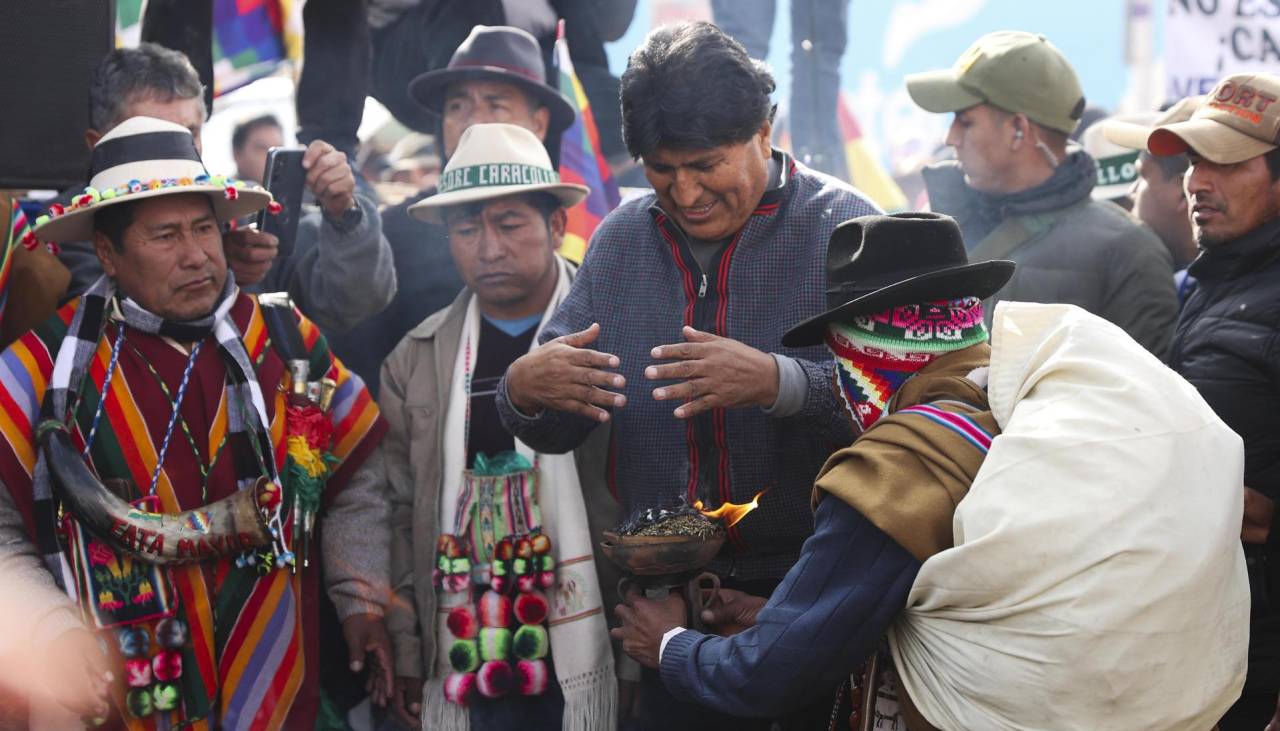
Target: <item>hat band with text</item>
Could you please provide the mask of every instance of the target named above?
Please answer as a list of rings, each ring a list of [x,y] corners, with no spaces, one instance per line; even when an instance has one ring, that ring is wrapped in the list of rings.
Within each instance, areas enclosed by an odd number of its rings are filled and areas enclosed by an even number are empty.
[[[442,194],[477,188],[513,185],[534,185],[557,184],[561,182],[559,175],[554,170],[521,163],[494,163],[466,166],[445,171],[441,176],[437,190]]]
[[[1136,180],[1138,176],[1136,165],[1138,158],[1138,151],[1097,159],[1097,186],[1103,186],[1129,184]]]

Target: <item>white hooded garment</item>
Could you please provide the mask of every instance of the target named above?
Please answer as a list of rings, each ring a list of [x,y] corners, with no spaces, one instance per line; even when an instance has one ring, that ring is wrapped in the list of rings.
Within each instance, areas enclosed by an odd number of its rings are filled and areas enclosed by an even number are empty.
[[[1239,695],[1246,673],[1250,593],[1239,539],[1242,519],[1243,453],[1242,440],[1215,415],[1193,387],[1113,325],[1074,306],[1002,302],[995,308],[989,390],[991,408],[1002,430],[954,517],[954,547],[925,560],[889,640],[901,681],[924,717],[943,731],[1004,730],[1209,730]]]

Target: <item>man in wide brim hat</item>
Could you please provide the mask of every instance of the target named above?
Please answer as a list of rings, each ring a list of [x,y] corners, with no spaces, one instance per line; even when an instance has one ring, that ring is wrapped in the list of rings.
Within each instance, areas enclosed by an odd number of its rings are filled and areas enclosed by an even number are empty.
[[[452,56],[446,68],[426,72],[413,80],[409,87],[409,94],[430,111],[441,117],[445,115],[446,93],[450,85],[467,81],[488,81],[512,84],[549,110],[549,139],[572,125],[576,115],[574,108],[561,92],[547,84],[540,48],[535,38],[525,30],[504,26],[476,26]]]
[[[628,653],[647,666],[659,668],[664,683],[676,696],[741,716],[770,716],[840,684],[856,671],[861,686],[878,688],[884,677],[866,677],[857,669],[871,656],[898,612],[904,608],[915,576],[925,559],[953,545],[948,515],[969,488],[986,454],[969,441],[1000,432],[986,399],[984,374],[991,358],[981,299],[999,290],[1013,273],[1013,261],[968,262],[956,221],[930,212],[858,217],[839,226],[831,237],[827,262],[829,310],[794,326],[783,338],[790,345],[825,343],[836,359],[836,390],[861,436],[829,459],[814,485],[815,532],[796,563],[769,600],[722,588],[719,599],[702,617],[719,636],[684,629],[684,602],[676,593],[663,603],[634,596],[617,610],[625,625],[614,633]],[[931,729],[899,691],[908,728],[917,731]],[[863,707],[861,694],[852,709],[863,718],[877,709]]]
[[[969,264],[960,235],[950,217],[919,213],[906,213],[893,216],[867,216],[845,222],[835,229],[828,251],[828,310],[795,326],[782,337],[785,345],[797,347],[822,343],[827,324],[877,312],[893,305],[971,296],[984,300],[999,290],[1012,276],[1014,263],[1005,259]]]
[[[354,664],[372,653],[375,683],[387,691],[392,682],[390,646],[382,620],[390,550],[380,444],[386,426],[361,381],[333,357],[319,329],[294,309],[242,291],[226,263],[222,225],[271,204],[271,195],[255,186],[205,173],[189,129],[164,120],[134,116],[113,127],[93,148],[90,186],[67,207],[39,218],[33,234],[44,240],[90,239],[104,272],[86,291],[4,351],[0,399],[15,406],[0,414],[0,565],[27,567],[9,591],[27,596],[24,615],[11,630],[49,660],[30,675],[33,706],[48,698],[80,715],[104,717],[105,728],[198,725],[212,717],[230,728],[264,717],[283,728],[313,727],[319,714],[320,591],[332,599]],[[286,393],[320,393],[322,377],[333,388],[326,403],[286,401]],[[272,619],[260,643],[238,640],[256,632],[264,616]],[[307,540],[316,523],[325,536],[323,547]],[[247,676],[226,670],[252,666]]]
[[[618,694],[601,587],[615,587],[619,577],[608,563],[593,563],[593,536],[617,522],[617,507],[606,483],[606,470],[585,467],[607,462],[607,443],[600,441],[571,450],[532,452],[503,428],[496,406],[496,385],[511,363],[531,350],[538,332],[567,297],[577,269],[556,253],[564,239],[568,208],[581,202],[590,191],[585,186],[561,182],[541,141],[528,129],[510,124],[476,124],[465,131],[439,182],[439,192],[408,208],[413,217],[443,225],[448,242],[422,242],[445,247],[466,286],[452,304],[425,318],[400,341],[383,366],[379,402],[392,424],[391,443],[404,447],[389,451],[390,492],[397,515],[411,516],[394,524],[392,571],[398,596],[388,616],[397,651],[397,685],[392,708],[403,722],[415,728],[421,712],[423,727],[443,731],[477,728],[504,728],[516,712],[529,728],[613,728],[612,702]],[[442,628],[439,617],[460,607],[456,579],[435,583],[438,541],[459,537],[473,566],[491,563],[481,532],[464,516],[486,514],[491,501],[533,505],[544,519],[540,530],[560,564],[546,575],[560,586],[574,585],[574,614],[557,620],[549,630],[547,657],[516,659],[499,650],[477,668],[456,660],[472,641],[453,622]],[[538,466],[537,494],[522,501],[520,471],[494,479],[485,497],[475,498],[474,473],[486,460],[517,449]],[[510,589],[501,579],[504,564],[496,560],[498,578],[460,577],[475,598]],[[506,696],[495,681],[509,659],[522,677],[519,689]],[[490,625],[492,633],[519,630],[518,624],[505,629]],[[414,404],[434,403],[428,414]],[[446,517],[451,509],[462,524]]]

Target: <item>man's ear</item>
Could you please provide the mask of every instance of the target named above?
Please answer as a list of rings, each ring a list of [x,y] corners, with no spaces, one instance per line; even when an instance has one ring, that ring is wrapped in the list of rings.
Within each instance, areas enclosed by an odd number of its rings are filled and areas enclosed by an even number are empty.
[[[539,140],[545,142],[548,134],[550,119],[550,111],[548,107],[544,106],[540,106],[533,114],[533,127],[531,130]]]
[[[553,211],[548,219],[548,223],[554,247],[557,251],[563,240],[567,227],[567,214],[565,208],[561,207]]]
[[[771,141],[772,127],[772,122],[766,119],[758,131],[758,136],[757,141],[760,147],[762,155],[766,158],[772,156],[772,145]]]
[[[114,257],[118,253],[115,249],[114,245],[106,235],[98,231],[93,231],[92,243],[96,254],[102,266],[104,271],[109,277],[116,278],[117,274]]]
[[[84,138],[87,146],[91,151],[94,147],[104,134],[92,128],[87,128],[84,133]]]

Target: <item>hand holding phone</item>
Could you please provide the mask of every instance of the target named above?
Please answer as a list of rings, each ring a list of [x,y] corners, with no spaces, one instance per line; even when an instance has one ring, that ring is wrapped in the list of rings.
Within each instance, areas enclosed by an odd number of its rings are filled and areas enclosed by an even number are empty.
[[[354,206],[355,184],[354,174],[345,154],[323,140],[316,140],[307,147],[302,163],[303,167],[306,171],[306,186],[315,196],[319,204],[331,218],[339,218]]]
[[[275,215],[264,210],[258,217],[258,230],[276,236],[279,243],[278,257],[287,257],[292,254],[307,176],[303,163],[305,150],[301,148],[272,147],[268,153],[264,181],[264,187],[271,192],[274,199],[282,208]]]

